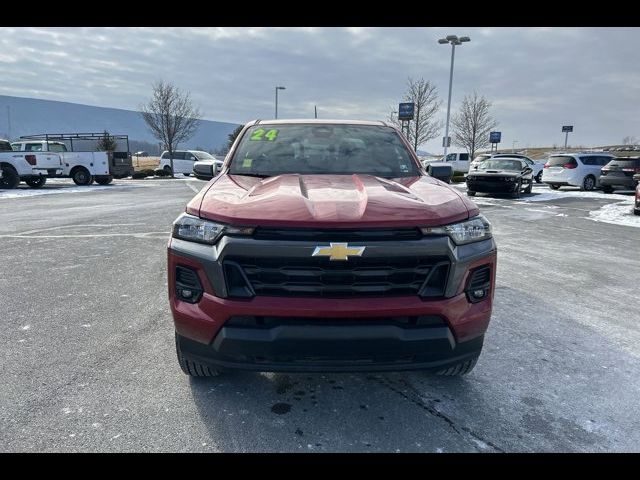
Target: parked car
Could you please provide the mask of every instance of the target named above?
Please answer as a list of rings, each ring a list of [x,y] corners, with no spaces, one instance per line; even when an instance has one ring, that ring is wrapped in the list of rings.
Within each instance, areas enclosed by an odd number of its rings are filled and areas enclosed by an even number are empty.
[[[210,159],[204,159],[194,162],[193,167],[193,173],[196,178],[203,180],[210,180],[215,177],[219,174],[222,168],[224,162],[218,159],[214,156]]]
[[[533,176],[537,184],[542,182],[542,173],[544,166],[544,162],[536,161],[524,155],[515,153],[511,154],[507,153],[487,153],[478,155],[474,158],[470,165],[470,171],[475,169],[475,167],[485,160],[491,158],[500,158],[504,157],[513,158],[519,158],[524,160],[533,170]]]
[[[533,170],[524,159],[512,157],[498,157],[485,160],[466,177],[467,189],[467,195],[474,196],[476,192],[491,193],[511,193],[513,197],[519,198],[523,190],[526,193],[531,193],[534,180],[533,175]]]
[[[635,199],[634,214],[639,215],[640,215],[640,174],[638,174],[633,177],[636,182],[637,186],[636,185]]]
[[[134,156],[139,157],[147,157],[149,156],[148,152],[144,151],[139,151],[134,153]]]
[[[266,371],[364,371],[431,370],[444,375],[467,374],[476,364],[490,320],[495,282],[497,249],[488,223],[475,204],[453,188],[427,175],[401,132],[384,122],[309,120],[250,121],[239,133],[223,171],[212,185],[197,195],[175,221],[168,247],[168,294],[174,321],[177,358],[184,373],[197,377],[216,375],[226,368]]]
[[[596,153],[567,153],[557,154],[549,156],[543,170],[542,181],[548,184],[550,188],[556,190],[563,186],[574,186],[579,187],[583,191],[590,191],[600,186],[601,169],[614,158],[614,155],[601,152]]]
[[[634,190],[638,183],[634,178],[635,174],[640,174],[640,157],[615,157],[601,169],[601,173],[600,182],[602,190],[606,193],[612,193],[615,189]]]
[[[47,177],[53,177],[59,175],[62,171],[62,161],[60,156],[55,153],[41,152],[18,152],[14,151],[10,143],[6,140],[0,140],[0,188],[12,189],[17,187],[22,180],[31,188],[40,188],[45,185]]]
[[[174,173],[181,173],[187,177],[193,173],[194,162],[207,159],[214,159],[216,158],[204,151],[190,150],[177,150],[173,152],[173,163]],[[161,156],[160,162],[157,170],[163,170],[167,175],[171,175],[171,166],[169,153],[168,151],[164,151]]]

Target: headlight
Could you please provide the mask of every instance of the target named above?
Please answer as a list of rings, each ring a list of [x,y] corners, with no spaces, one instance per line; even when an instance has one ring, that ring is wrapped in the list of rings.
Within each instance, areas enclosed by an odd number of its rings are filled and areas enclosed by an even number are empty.
[[[506,177],[506,181],[511,182],[515,181],[515,178],[513,177]]]
[[[212,245],[222,236],[226,234],[237,235],[251,235],[254,229],[251,227],[234,227],[202,219],[186,213],[182,213],[173,223],[172,237],[179,239]]]
[[[421,229],[424,235],[447,235],[458,245],[466,244],[491,238],[491,225],[483,215],[478,215],[468,220],[461,222],[440,227],[426,227]]]

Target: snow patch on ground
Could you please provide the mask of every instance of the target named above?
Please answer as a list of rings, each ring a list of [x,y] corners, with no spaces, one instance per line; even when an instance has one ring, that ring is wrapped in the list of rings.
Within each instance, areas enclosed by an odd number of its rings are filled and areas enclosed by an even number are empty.
[[[8,199],[39,196],[43,195],[67,193],[87,193],[99,190],[112,189],[125,187],[129,188],[134,187],[138,187],[141,185],[122,185],[112,186],[106,185],[104,186],[62,187],[58,188],[26,189],[21,188],[9,190],[0,190],[0,200],[4,199]]]
[[[633,214],[633,198],[629,198],[627,201],[605,205],[597,210],[589,211],[589,217],[584,217],[596,221],[622,225],[636,227],[640,227],[640,216]]]

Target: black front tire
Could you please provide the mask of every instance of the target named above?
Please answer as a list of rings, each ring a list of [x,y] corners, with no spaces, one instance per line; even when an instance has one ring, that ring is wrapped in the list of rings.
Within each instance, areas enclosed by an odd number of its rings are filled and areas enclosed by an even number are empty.
[[[209,366],[193,360],[186,359],[183,355],[180,348],[180,342],[177,333],[175,335],[176,351],[179,364],[183,372],[188,375],[194,377],[215,377],[221,374],[221,370],[214,369]]]
[[[614,189],[612,187],[608,186],[602,186],[602,189],[603,193],[608,194],[610,194],[614,192]]]
[[[26,180],[25,181],[25,182],[29,187],[34,188],[41,188],[45,185],[46,181],[46,177],[42,176],[38,176],[40,177],[33,177]]]
[[[446,376],[462,376],[467,374],[471,372],[474,368],[477,363],[479,355],[469,360],[462,362],[442,370],[436,372],[437,375]]]
[[[476,192],[474,191],[467,190],[467,195],[470,196],[475,196],[476,194]]]
[[[558,190],[560,187],[560,185],[553,184],[549,184],[549,187],[553,190]]]
[[[524,193],[531,194],[532,192],[533,182],[533,178],[531,181],[526,188],[525,187]]]
[[[112,175],[107,177],[97,177],[95,178],[95,182],[100,185],[107,185],[111,183],[112,183],[113,179]]]
[[[542,169],[535,178],[536,183],[542,183]]]
[[[518,181],[514,192],[512,193],[512,197],[517,199],[521,197],[521,192],[522,186],[521,181]]]
[[[93,178],[87,169],[83,168],[79,168],[74,171],[72,175],[72,179],[76,185],[81,186],[88,186],[93,182]]]
[[[0,179],[0,189],[13,189],[17,187],[20,182],[20,178],[15,169],[9,166],[10,167],[2,167],[2,176]]]

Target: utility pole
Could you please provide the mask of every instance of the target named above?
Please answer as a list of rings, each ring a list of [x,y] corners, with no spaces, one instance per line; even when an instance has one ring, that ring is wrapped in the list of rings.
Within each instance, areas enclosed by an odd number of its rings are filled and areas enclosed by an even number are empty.
[[[315,119],[316,119],[318,118],[317,113],[317,106],[314,106],[315,114]]]
[[[12,138],[11,129],[11,115],[10,106],[7,106],[7,113],[8,131],[8,139],[10,142]]]

